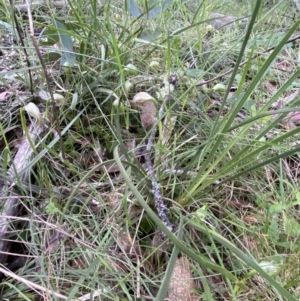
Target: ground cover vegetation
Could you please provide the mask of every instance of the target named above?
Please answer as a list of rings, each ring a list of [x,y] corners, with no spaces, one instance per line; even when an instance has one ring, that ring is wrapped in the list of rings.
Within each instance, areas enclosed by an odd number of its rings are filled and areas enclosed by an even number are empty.
[[[149,1],[138,0],[116,1],[76,0],[32,2],[4,1],[0,3],[0,190],[0,300],[248,300],[300,300],[299,274],[300,235],[299,214],[300,197],[298,173],[299,159],[299,90],[300,84],[299,1],[256,1],[252,0],[208,1],[175,0]]]

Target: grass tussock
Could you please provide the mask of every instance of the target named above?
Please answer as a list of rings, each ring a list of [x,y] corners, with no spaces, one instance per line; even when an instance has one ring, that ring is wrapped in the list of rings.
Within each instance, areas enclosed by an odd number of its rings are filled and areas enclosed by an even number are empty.
[[[227,1],[169,1],[101,1],[78,0],[66,2],[52,1],[41,3],[9,3],[4,1],[0,6],[0,194],[0,300],[191,300],[299,300],[299,191],[298,187],[299,145],[299,21],[296,1]]]

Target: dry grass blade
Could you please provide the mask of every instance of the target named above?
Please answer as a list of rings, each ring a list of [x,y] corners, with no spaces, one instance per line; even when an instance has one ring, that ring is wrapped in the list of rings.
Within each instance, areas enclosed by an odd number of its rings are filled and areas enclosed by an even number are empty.
[[[43,287],[25,279],[15,274],[0,267],[0,272],[18,281],[23,283],[29,287],[33,289],[37,290],[41,292],[47,293],[48,295],[52,295],[63,300],[71,300],[66,296],[65,296],[59,293]],[[73,299],[70,301],[74,301],[77,299]]]
[[[17,194],[13,192],[10,192],[5,201],[3,207],[0,217],[0,263],[4,264],[6,260],[10,245],[9,241],[6,239],[8,234],[12,228],[10,216],[16,216],[18,213],[20,201]],[[8,169],[8,174],[10,177],[17,176],[19,172],[26,168],[26,167],[31,160],[34,153],[30,143],[26,137],[24,137],[16,154],[12,166]],[[37,128],[35,124],[31,124],[28,130],[31,141],[33,143],[39,138],[41,137],[44,131],[44,127],[38,127]],[[25,173],[19,177],[20,180],[28,182],[29,173]],[[14,186],[12,184],[11,188]],[[1,188],[5,188],[5,186]]]

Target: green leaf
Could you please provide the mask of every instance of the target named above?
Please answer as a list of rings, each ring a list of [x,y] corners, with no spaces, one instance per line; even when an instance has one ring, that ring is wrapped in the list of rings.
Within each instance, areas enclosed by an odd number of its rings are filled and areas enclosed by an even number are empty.
[[[70,35],[67,34],[68,31],[65,25],[61,21],[54,19],[54,24],[58,29],[57,33],[58,33],[61,45],[64,51],[62,55],[61,62],[59,63],[63,66],[67,64],[67,65],[73,67],[76,62],[76,57],[74,53],[73,52],[73,42]]]
[[[60,54],[56,52],[48,52],[43,55],[43,60],[44,58],[45,63],[53,63],[59,60],[60,58],[61,60],[61,54]]]
[[[187,69],[186,71],[186,75],[193,78],[198,78],[204,74],[205,72],[205,70],[201,69]]]
[[[277,203],[272,205],[271,205],[269,209],[269,213],[273,215],[274,214],[282,213],[282,211],[286,209],[286,205],[288,204]]]
[[[171,5],[173,1],[174,0],[167,0],[163,1],[152,1],[154,4],[153,3],[152,5],[150,0],[148,6],[151,7],[153,7],[155,8],[153,8],[148,12],[148,16],[149,18],[153,18],[157,17],[157,15],[161,13],[167,9],[169,5]],[[159,7],[155,7],[153,6],[156,6],[154,5],[158,3],[162,3],[164,5]]]
[[[51,46],[59,42],[59,36],[56,29],[51,27],[46,27],[41,33],[39,37],[39,44],[43,46]],[[42,38],[44,39],[41,39]]]
[[[50,214],[55,214],[60,212],[59,207],[56,202],[57,201],[55,201],[51,199],[49,203],[46,207],[46,212]]]
[[[2,29],[3,28],[11,34],[17,38],[19,38],[18,33],[12,25],[6,22],[2,21],[0,21],[0,32],[4,33],[3,32]]]
[[[139,37],[139,38],[149,42],[154,40],[159,37],[162,32],[161,29],[157,28],[153,31],[147,28],[148,29],[143,29]]]
[[[299,222],[298,222],[291,216],[289,215],[285,217],[284,222],[284,226],[286,234],[291,236],[298,237],[300,236],[300,227]]]
[[[128,12],[133,16],[137,18],[141,16],[141,14],[137,5],[136,6],[136,2],[133,0],[126,0],[126,7]]]

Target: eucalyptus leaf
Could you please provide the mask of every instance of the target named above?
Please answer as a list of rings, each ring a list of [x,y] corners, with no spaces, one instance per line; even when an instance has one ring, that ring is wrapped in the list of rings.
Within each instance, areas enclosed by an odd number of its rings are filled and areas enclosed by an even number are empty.
[[[8,31],[8,32],[17,38],[19,38],[18,32],[16,30],[12,25],[6,22],[2,21],[0,21],[0,30],[3,34],[2,28],[4,28],[4,30]]]
[[[140,10],[139,9],[135,1],[133,0],[126,0],[126,6],[129,13],[133,16],[137,18],[141,16]]]
[[[67,34],[68,31],[65,25],[61,21],[54,19],[54,23],[58,29],[57,33],[58,33],[60,39],[61,45],[64,51],[62,55],[60,64],[63,66],[67,65],[71,67],[75,65],[76,61],[76,57],[74,53],[73,52],[73,42],[70,35]]]
[[[173,0],[164,0],[166,1],[161,1],[159,2],[164,4],[164,5],[159,7],[155,7],[150,10],[148,14],[149,19],[150,18],[154,18],[158,16],[158,14],[159,14],[165,11],[168,7],[168,6],[172,4]],[[149,5],[150,7],[152,6],[150,5]]]

